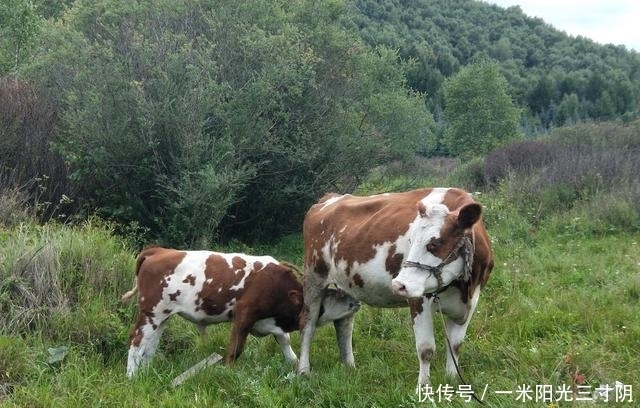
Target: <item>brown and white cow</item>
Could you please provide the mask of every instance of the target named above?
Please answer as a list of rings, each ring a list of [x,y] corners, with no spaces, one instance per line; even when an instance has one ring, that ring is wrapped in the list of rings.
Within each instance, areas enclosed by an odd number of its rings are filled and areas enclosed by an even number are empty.
[[[322,291],[328,284],[335,284],[357,299],[372,306],[393,307],[409,305],[420,367],[418,384],[428,384],[430,374],[430,362],[435,350],[433,313],[440,311],[447,316],[446,330],[454,355],[447,353],[446,372],[455,376],[459,349],[482,290],[494,265],[488,236],[481,219],[482,208],[465,190],[450,188],[427,188],[400,193],[393,193],[362,197],[347,195],[328,194],[310,208],[305,218],[303,229],[305,250],[304,269],[304,294],[305,306],[308,310],[308,320],[302,332],[300,359],[298,372],[303,375],[310,371],[309,353],[322,300]],[[355,366],[352,348],[353,314],[335,322],[341,360],[348,365]]]
[[[228,364],[234,361],[241,353],[249,332],[260,337],[272,333],[279,344],[286,359],[295,365],[297,357],[291,347],[289,332],[300,328],[300,319],[304,319],[302,285],[296,277],[292,266],[278,261],[271,256],[254,256],[237,253],[223,253],[207,251],[187,251],[157,247],[152,247],[143,250],[137,257],[136,270],[136,286],[122,297],[123,302],[139,292],[138,319],[130,333],[127,369],[127,376],[132,377],[141,364],[148,362],[154,355],[166,321],[172,315],[177,314],[196,324],[202,334],[206,325],[229,321],[233,322],[226,359]],[[328,290],[323,293],[325,300],[322,304],[320,324],[346,317],[359,309],[359,303],[340,290]]]

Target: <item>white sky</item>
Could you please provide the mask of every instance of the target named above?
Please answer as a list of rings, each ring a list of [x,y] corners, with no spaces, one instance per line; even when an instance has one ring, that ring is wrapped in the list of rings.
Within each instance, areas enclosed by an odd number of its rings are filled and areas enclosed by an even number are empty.
[[[486,2],[506,8],[517,4],[526,15],[540,18],[557,29],[563,31],[572,36],[582,35],[602,44],[624,45],[628,48],[640,52],[640,0],[483,0]]]

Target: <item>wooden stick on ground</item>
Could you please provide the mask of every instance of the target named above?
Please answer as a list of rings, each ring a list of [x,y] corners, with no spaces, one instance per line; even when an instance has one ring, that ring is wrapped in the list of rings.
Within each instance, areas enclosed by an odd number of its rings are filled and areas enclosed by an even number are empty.
[[[193,366],[174,379],[171,384],[173,388],[174,388],[182,384],[186,380],[194,375],[198,372],[220,361],[223,357],[217,353],[213,353],[208,357]]]

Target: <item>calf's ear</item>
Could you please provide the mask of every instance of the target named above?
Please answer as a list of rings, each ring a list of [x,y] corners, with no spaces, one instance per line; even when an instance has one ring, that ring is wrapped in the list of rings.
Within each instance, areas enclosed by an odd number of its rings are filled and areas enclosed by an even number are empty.
[[[303,302],[303,296],[301,292],[297,290],[291,290],[288,292],[288,296],[291,302],[295,305],[301,305]]]
[[[476,203],[472,203],[464,206],[459,211],[457,222],[457,227],[460,229],[466,229],[470,228],[478,221],[480,217],[482,212],[482,206]]]

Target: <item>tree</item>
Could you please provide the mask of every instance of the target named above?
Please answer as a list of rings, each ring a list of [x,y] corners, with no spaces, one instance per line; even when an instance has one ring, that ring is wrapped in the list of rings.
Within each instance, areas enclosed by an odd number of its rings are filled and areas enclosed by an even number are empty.
[[[30,50],[38,33],[40,26],[39,24],[40,20],[31,1],[27,0],[3,0],[0,4],[0,75],[16,71],[19,66],[29,55]]]
[[[48,27],[40,53],[25,73],[50,89],[60,106],[63,125],[56,145],[65,158],[79,187],[83,207],[124,224],[134,222],[148,228],[159,241],[173,245],[202,246],[224,238],[266,239],[299,229],[306,209],[326,191],[352,191],[372,167],[414,154],[417,144],[429,139],[433,123],[424,105],[424,95],[410,91],[404,82],[406,66],[398,62],[398,55],[388,48],[369,48],[341,24],[347,6],[340,0],[329,2],[270,0],[248,2],[152,0],[144,3],[121,0],[77,1],[58,23]]]
[[[518,137],[518,123],[520,112],[514,105],[508,93],[506,80],[500,75],[496,64],[482,60],[465,67],[444,83],[443,88],[445,106],[443,112],[446,123],[444,138],[444,144],[452,154],[466,158],[485,153],[513,139]]]

